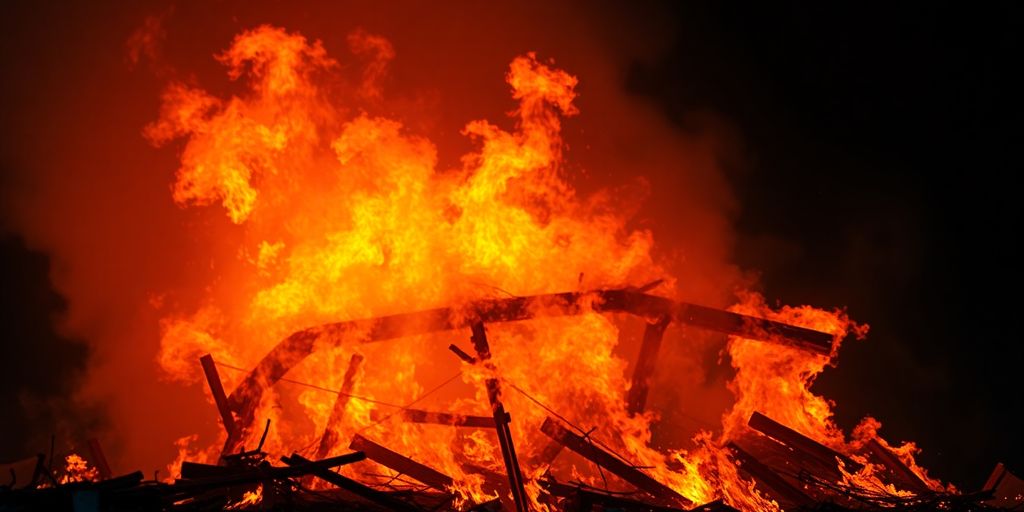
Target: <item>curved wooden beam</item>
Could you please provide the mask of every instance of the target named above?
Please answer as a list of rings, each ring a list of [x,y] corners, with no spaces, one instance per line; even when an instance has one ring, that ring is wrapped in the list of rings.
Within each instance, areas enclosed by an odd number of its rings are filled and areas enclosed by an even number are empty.
[[[254,422],[256,408],[265,390],[271,387],[289,371],[312,353],[319,342],[337,346],[354,339],[366,343],[451,330],[470,326],[474,321],[488,323],[522,321],[535,318],[576,315],[589,311],[602,312],[623,312],[654,319],[667,316],[673,321],[730,335],[784,344],[825,355],[830,354],[834,340],[831,334],[699,305],[676,301],[642,292],[634,288],[559,293],[478,301],[459,307],[440,308],[408,313],[326,324],[298,331],[283,340],[264,357],[227,399],[234,414],[239,435],[225,446],[225,453],[233,453],[239,450]]]

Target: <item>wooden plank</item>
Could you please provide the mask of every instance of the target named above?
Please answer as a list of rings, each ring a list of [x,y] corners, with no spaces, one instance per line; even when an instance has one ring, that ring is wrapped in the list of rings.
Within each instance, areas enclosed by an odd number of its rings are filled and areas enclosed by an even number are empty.
[[[545,420],[540,430],[552,439],[643,491],[657,498],[672,502],[682,503],[687,506],[693,505],[690,501],[673,490],[615,456],[594,445],[582,437],[564,428],[555,420],[549,417]]]
[[[379,505],[391,510],[402,512],[423,512],[420,508],[399,499],[386,492],[372,488],[326,468],[318,468],[311,472],[316,477],[324,480],[338,487]],[[291,457],[282,457],[282,461],[291,466],[296,466],[312,462],[297,454],[292,454]]]
[[[908,486],[909,490],[919,493],[924,493],[932,491],[925,482],[899,459],[898,456],[883,446],[876,439],[871,439],[865,447],[874,459],[881,463],[886,469],[890,471],[900,484]]]
[[[843,455],[758,412],[754,412],[748,422],[748,426],[770,437],[791,448],[802,452],[811,456],[829,467],[837,467],[837,459],[841,460],[848,472],[855,472],[861,469],[862,465]]]
[[[435,489],[447,492],[455,482],[452,478],[425,465],[382,446],[358,434],[353,437],[350,445],[351,449],[360,451],[366,454],[367,458],[393,470],[411,477]]]
[[[226,395],[214,361],[211,354],[206,354],[200,357],[200,361],[212,395],[219,412],[226,431],[230,437],[236,430],[235,421]]]
[[[364,358],[361,354],[356,353],[351,356],[343,381],[342,387],[335,401],[333,409],[319,443],[315,458],[321,459],[327,456],[332,448],[337,445],[340,437],[339,429],[344,415],[345,408],[348,402],[354,386],[357,371]]]
[[[645,408],[651,382],[655,369],[662,339],[671,317],[666,315],[661,317],[654,323],[648,323],[645,328],[640,351],[633,375],[630,388],[627,397],[627,411],[631,414],[640,414]]]
[[[395,414],[405,422],[444,425],[455,427],[478,428],[494,429],[496,426],[493,418],[485,416],[465,415],[453,413],[430,411],[415,409],[404,409]],[[371,420],[376,422],[392,415],[375,411],[371,411]]]
[[[742,470],[755,479],[767,489],[763,489],[770,494],[777,500],[800,507],[808,507],[815,502],[805,493],[791,484],[780,475],[732,442],[728,442],[727,447],[732,450],[741,470]]]

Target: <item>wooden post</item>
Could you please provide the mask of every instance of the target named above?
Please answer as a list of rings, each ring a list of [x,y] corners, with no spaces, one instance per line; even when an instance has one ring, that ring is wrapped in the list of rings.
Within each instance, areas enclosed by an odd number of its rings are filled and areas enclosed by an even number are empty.
[[[500,446],[506,468],[510,489],[517,512],[527,512],[529,500],[526,494],[523,478],[516,454],[509,424],[510,416],[505,410],[500,398],[500,385],[497,377],[486,380],[487,389]],[[483,322],[475,322],[472,326],[472,341],[477,354],[477,360],[489,366],[491,356],[490,349]]]
[[[541,426],[541,431],[552,439],[643,491],[657,498],[671,502],[682,503],[688,506],[692,504],[689,500],[679,494],[675,491],[615,456],[594,445],[584,438],[564,428],[555,420],[549,417]]]
[[[236,428],[235,421],[230,407],[212,355],[207,354],[199,358],[204,372],[212,395],[221,417],[222,422],[229,437],[235,432]]]
[[[452,478],[429,467],[382,446],[358,434],[353,437],[349,448],[365,453],[368,458],[382,465],[400,473],[407,475],[435,489],[447,492],[454,482]]]
[[[326,425],[316,452],[316,458],[321,459],[327,456],[330,450],[337,444],[340,434],[338,430],[344,415],[344,411],[355,383],[355,377],[359,367],[365,357],[357,353],[351,356],[343,381],[342,387],[337,397],[331,414]]]
[[[667,315],[662,315],[655,323],[646,325],[640,350],[627,398],[627,409],[630,414],[640,414],[645,408],[650,385],[655,369],[662,338],[671,318]]]

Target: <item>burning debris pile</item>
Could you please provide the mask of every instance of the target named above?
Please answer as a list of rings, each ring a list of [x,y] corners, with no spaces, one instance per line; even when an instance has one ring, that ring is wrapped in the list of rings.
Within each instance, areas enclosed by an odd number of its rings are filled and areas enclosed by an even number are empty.
[[[980,509],[991,494],[963,495],[931,478],[914,462],[915,445],[893,446],[877,435],[879,423],[868,417],[849,438],[832,421],[831,403],[809,391],[815,377],[832,362],[843,339],[867,333],[843,314],[806,307],[771,309],[759,295],[744,293],[732,308],[718,309],[680,301],[679,282],[652,257],[653,233],[631,229],[616,196],[605,191],[582,199],[564,176],[562,118],[576,114],[576,78],[529,53],[512,61],[506,79],[518,104],[511,131],[479,119],[462,130],[478,145],[455,169],[440,170],[435,144],[391,118],[367,114],[382,101],[381,79],[395,53],[387,39],[357,31],[347,41],[365,69],[354,83],[338,80],[339,65],[319,43],[266,25],[243,33],[218,58],[246,90],[224,98],[180,80],[167,87],[159,119],[144,130],[155,146],[185,139],[172,198],[181,206],[221,204],[228,217],[197,219],[197,236],[207,241],[210,282],[186,293],[155,298],[155,304],[190,303],[164,315],[159,363],[166,376],[190,385],[205,381],[224,430],[214,443],[184,436],[169,481],[144,481],[141,472],[115,478],[96,455],[97,475],[63,481],[40,456],[30,477],[0,492],[0,509],[135,509],[486,510],[760,510],[913,508]],[[700,430],[685,451],[651,441],[662,414],[647,405],[666,346],[680,342],[684,329],[688,336],[718,336],[735,372],[729,387],[735,399],[718,426]],[[633,367],[616,349],[627,326],[644,325]]]

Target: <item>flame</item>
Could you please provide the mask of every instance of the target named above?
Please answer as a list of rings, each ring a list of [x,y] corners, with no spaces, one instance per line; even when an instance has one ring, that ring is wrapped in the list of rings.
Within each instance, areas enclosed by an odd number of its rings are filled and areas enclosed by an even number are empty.
[[[652,256],[653,233],[627,227],[629,219],[610,192],[581,197],[571,184],[563,156],[562,121],[576,114],[577,78],[530,52],[512,60],[505,78],[516,104],[510,129],[485,120],[470,121],[461,132],[476,145],[454,168],[440,168],[437,148],[427,134],[413,133],[398,118],[375,113],[384,95],[381,80],[396,52],[386,38],[360,31],[349,37],[349,45],[364,71],[346,79],[346,64],[329,57],[321,43],[273,26],[262,26],[239,34],[218,58],[239,90],[225,98],[193,85],[172,82],[165,91],[159,118],[143,131],[156,146],[184,140],[172,196],[180,207],[220,205],[229,222],[204,221],[202,225],[218,234],[209,254],[218,271],[197,308],[164,318],[159,363],[169,377],[190,383],[200,380],[196,357],[210,352],[221,365],[225,389],[233,389],[245,375],[232,368],[251,368],[286,335],[323,323],[463,304],[480,299],[570,290],[628,285],[666,278],[658,291],[674,295],[677,283]],[[464,365],[444,349],[452,341],[464,344],[469,332],[417,336],[378,344],[360,344],[366,333],[348,333],[345,340],[327,340],[288,374],[290,380],[315,386],[276,386],[262,397],[257,416],[274,420],[264,450],[277,455],[317,444],[333,408],[349,360],[355,352],[364,356],[331,453],[343,452],[356,432],[452,477],[459,503],[467,505],[493,499],[478,468],[505,473],[494,432],[401,422],[396,407],[416,403],[461,414],[488,415],[485,379],[499,378],[533,507],[545,510],[538,481],[549,463],[537,460],[547,441],[537,428],[554,411],[695,504],[722,498],[745,511],[779,509],[740,474],[721,444],[744,430],[747,417],[756,409],[843,453],[852,450],[831,419],[831,403],[809,391],[812,382],[832,359],[792,348],[742,339],[729,340],[728,352],[737,371],[731,387],[737,398],[719,437],[702,431],[688,451],[664,451],[651,446],[653,413],[630,415],[625,408],[627,362],[615,352],[621,322],[584,304],[582,315],[487,326],[493,355],[493,369]],[[772,310],[751,293],[733,310],[844,335],[867,333],[843,314],[806,307]],[[589,485],[604,486],[604,474],[570,457],[559,457],[551,470]],[[222,440],[196,449],[197,436],[180,439],[176,473],[182,459],[215,461]],[[373,483],[385,482],[392,472],[367,461],[361,470],[343,469],[349,476]]]
[[[99,472],[95,467],[91,467],[85,459],[75,453],[71,453],[65,457],[65,466],[58,480],[61,485],[66,484],[80,482],[94,482],[99,480]]]
[[[245,492],[240,500],[225,507],[228,510],[242,510],[259,505],[263,500],[263,485],[259,484],[254,490]]]

